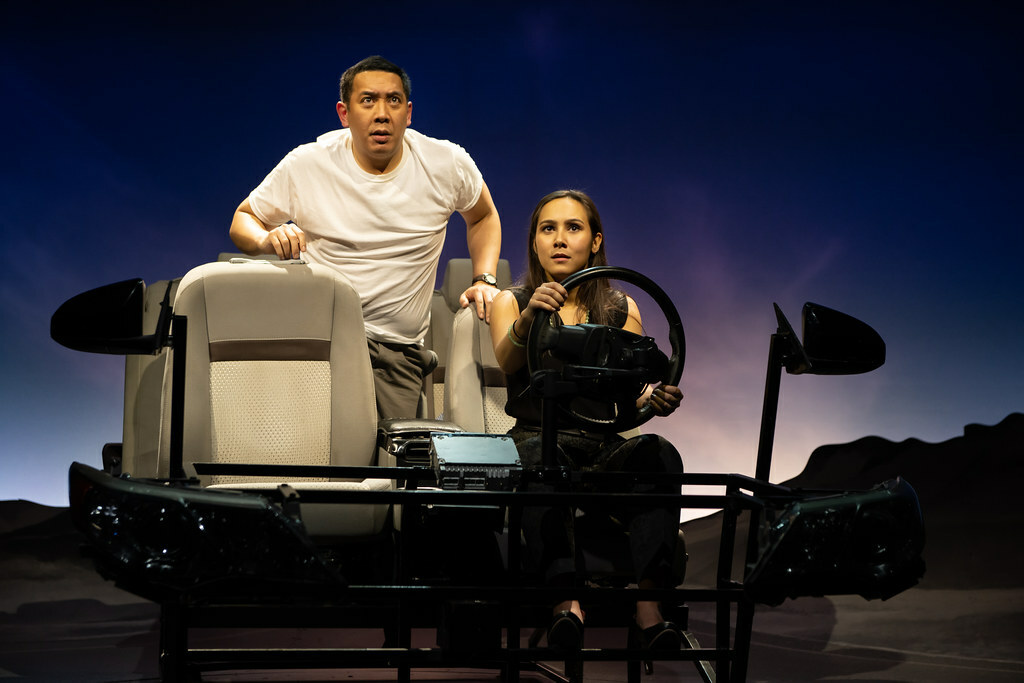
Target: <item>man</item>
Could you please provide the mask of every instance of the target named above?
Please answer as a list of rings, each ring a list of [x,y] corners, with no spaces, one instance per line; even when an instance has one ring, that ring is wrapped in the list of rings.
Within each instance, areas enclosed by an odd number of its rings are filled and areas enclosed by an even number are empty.
[[[374,372],[379,417],[415,417],[424,372],[428,370],[429,355],[420,347],[429,323],[430,300],[448,219],[457,210],[466,222],[468,247],[476,278],[460,297],[463,308],[473,303],[480,318],[489,319],[491,301],[498,292],[494,278],[500,249],[500,219],[485,182],[471,157],[460,147],[448,141],[433,139],[407,128],[411,122],[410,82],[404,70],[380,56],[370,57],[349,68],[342,76],[337,111],[342,127],[292,151],[237,208],[230,229],[231,239],[245,254],[275,254],[284,260],[305,254],[307,260],[332,266],[348,277],[360,295]]]

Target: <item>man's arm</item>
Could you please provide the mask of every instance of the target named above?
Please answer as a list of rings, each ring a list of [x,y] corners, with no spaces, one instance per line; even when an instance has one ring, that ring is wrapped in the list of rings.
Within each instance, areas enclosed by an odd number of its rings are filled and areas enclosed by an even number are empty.
[[[467,242],[474,275],[485,273],[495,273],[500,253],[501,237],[500,220],[488,188],[484,182],[478,202],[469,210],[460,214],[467,224]],[[482,282],[472,283],[459,298],[463,308],[475,302],[479,318],[490,322],[490,305],[499,289]]]
[[[269,254],[276,253],[279,258],[284,259],[298,258],[306,248],[305,236],[302,230],[293,224],[289,223],[270,229],[255,215],[247,198],[235,210],[229,233],[232,240],[242,252],[251,255]]]

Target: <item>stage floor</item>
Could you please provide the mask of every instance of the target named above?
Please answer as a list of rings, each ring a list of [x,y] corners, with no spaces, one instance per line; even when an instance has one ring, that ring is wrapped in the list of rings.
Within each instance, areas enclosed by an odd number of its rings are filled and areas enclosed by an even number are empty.
[[[998,683],[1024,680],[1024,602],[1021,590],[931,590],[916,587],[888,601],[866,601],[858,597],[804,598],[757,611],[748,681],[820,681],[956,682]],[[63,562],[37,566],[36,577],[0,581],[0,677],[22,681],[101,683],[157,680],[158,608],[102,581],[86,564]],[[325,647],[369,647],[381,644],[381,631],[363,630],[244,629],[203,631],[196,634],[196,644],[208,647],[242,647],[275,642],[284,646]],[[368,681],[395,680],[394,670],[314,670],[206,672],[203,681],[264,681],[279,680]],[[497,681],[497,670],[414,670],[414,681]],[[685,662],[657,662],[654,675],[644,681],[699,680],[692,664]],[[691,629],[702,643],[713,643],[713,613],[710,605],[691,605]],[[585,669],[587,682],[626,681],[623,663],[588,662]],[[586,645],[625,645],[625,629],[590,629]],[[419,631],[414,635],[424,647],[433,644],[433,632]],[[538,674],[523,674],[523,680],[543,680]]]

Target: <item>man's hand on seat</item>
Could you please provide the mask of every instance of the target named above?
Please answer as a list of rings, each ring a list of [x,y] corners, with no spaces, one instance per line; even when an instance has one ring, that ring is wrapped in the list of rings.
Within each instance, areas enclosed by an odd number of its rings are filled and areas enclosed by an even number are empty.
[[[260,249],[264,253],[276,253],[280,259],[296,259],[301,257],[301,252],[306,251],[306,239],[303,231],[293,223],[287,223],[267,232]]]
[[[497,287],[481,282],[477,282],[465,290],[460,297],[460,304],[462,308],[469,307],[471,303],[475,304],[477,314],[480,319],[490,323],[491,307],[494,298],[500,291]]]
[[[229,234],[233,242],[242,252],[252,256],[264,254],[275,254],[282,259],[297,259],[306,248],[306,239],[302,230],[293,223],[287,223],[271,229],[258,218],[246,198],[238,207],[233,216]]]

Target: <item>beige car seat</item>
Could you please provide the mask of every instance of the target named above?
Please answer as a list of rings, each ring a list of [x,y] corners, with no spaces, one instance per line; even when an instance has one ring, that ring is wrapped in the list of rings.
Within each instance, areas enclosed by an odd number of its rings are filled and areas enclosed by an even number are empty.
[[[459,297],[470,285],[474,275],[471,260],[467,258],[455,258],[448,261],[445,268],[441,288],[434,291],[431,302],[431,319],[424,345],[438,355],[438,364],[432,374],[425,379],[426,406],[422,416],[430,418],[441,418],[443,414],[444,388],[452,326],[456,315],[461,309]],[[503,289],[511,285],[512,280],[508,260],[500,259],[497,265],[496,279],[498,288]],[[448,416],[444,416],[445,421],[453,421]]]
[[[187,318],[186,376],[182,444],[184,472],[194,474],[194,462],[369,466],[375,464],[377,423],[373,384],[359,297],[345,277],[328,267],[297,262],[240,261],[204,264],[192,270],[181,280],[175,299],[174,314]],[[302,518],[311,537],[345,537],[373,535],[384,529],[388,505],[362,505],[302,504]],[[392,481],[372,478],[340,481],[319,478],[212,476],[199,478],[205,486],[273,492],[283,482],[300,492],[311,490],[387,490]],[[170,366],[164,380],[164,417],[161,438],[161,471],[170,471],[169,413],[171,376]]]
[[[455,314],[447,354],[448,364],[443,392],[445,419],[458,425],[469,432],[482,433],[506,433],[512,426],[515,420],[507,415],[504,409],[507,397],[505,376],[498,364],[493,349],[489,326],[470,309],[464,309]]]
[[[118,470],[138,478],[168,477],[169,473],[161,469],[158,455],[162,417],[161,406],[164,371],[169,352],[166,348],[161,348],[157,354],[127,354],[125,364],[123,430]],[[151,334],[155,331],[165,297],[169,306],[173,306],[177,288],[181,278],[170,280],[161,280],[145,286],[142,330],[146,334]],[[228,261],[238,259],[278,260],[276,256],[251,257],[241,253],[226,252],[218,254],[218,261]]]

